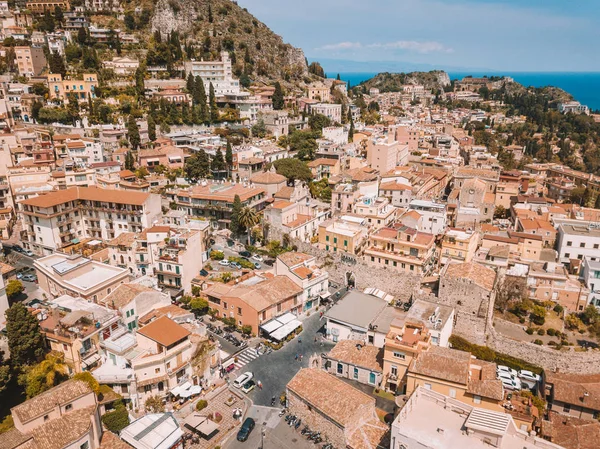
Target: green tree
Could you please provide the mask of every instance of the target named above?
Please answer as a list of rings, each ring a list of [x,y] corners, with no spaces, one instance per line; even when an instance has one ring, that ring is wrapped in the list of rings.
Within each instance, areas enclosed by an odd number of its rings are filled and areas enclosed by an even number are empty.
[[[12,375],[10,366],[4,359],[4,352],[0,350],[0,399],[3,393],[7,390],[8,385],[12,378]]]
[[[64,20],[64,15],[63,11],[60,6],[56,6],[54,12],[54,17],[56,21],[61,25]]]
[[[148,115],[147,121],[148,129],[148,136],[150,141],[154,142],[156,139],[156,124],[154,119],[152,115]]]
[[[111,432],[115,433],[119,432],[129,425],[129,419],[128,412],[125,406],[120,402],[116,405],[114,410],[106,413],[102,417],[102,422]]]
[[[331,119],[324,115],[320,114],[314,114],[309,117],[308,122],[309,127],[314,131],[322,133],[322,129],[326,127],[331,126]]]
[[[54,32],[55,28],[55,23],[54,18],[52,15],[51,11],[49,9],[45,11],[43,16],[40,20],[38,24],[38,28],[42,31],[44,31],[50,33]]]
[[[125,156],[125,160],[124,163],[125,169],[133,171],[135,168],[135,162],[133,154],[131,151],[128,151]]]
[[[24,287],[21,281],[13,279],[14,280],[10,280],[6,286],[6,293],[8,297],[9,300],[13,300],[19,296],[24,291]]]
[[[251,229],[259,222],[259,218],[258,214],[254,208],[246,206],[240,210],[239,215],[239,222],[240,226],[246,230],[247,234],[247,240],[249,246],[251,243],[250,239],[251,235]]]
[[[308,68],[309,73],[310,73],[319,77],[324,78],[325,78],[325,73],[322,67],[319,63],[315,61],[310,64]]]
[[[596,209],[600,209],[600,194],[598,194],[595,201],[594,208]]]
[[[127,128],[128,130],[128,138],[132,148],[136,152],[141,142],[139,128],[133,115],[134,114],[130,114],[128,120]]]
[[[280,83],[276,82],[274,86],[275,88],[274,92],[272,96],[273,109],[276,110],[282,110],[284,107],[284,94]]]
[[[209,305],[207,301],[205,299],[201,298],[195,298],[190,301],[190,307],[193,312],[197,315],[203,315],[207,313]]]
[[[348,138],[348,142],[351,143],[353,142],[353,136],[355,128],[352,114],[352,112],[349,108],[348,115],[349,129]]]
[[[12,305],[6,312],[6,331],[11,359],[12,365],[18,367],[38,362],[42,357],[44,353],[44,339],[40,331],[38,320],[34,317],[22,303],[18,302]]]
[[[240,197],[236,194],[234,198],[231,215],[230,220],[230,229],[233,235],[237,235],[241,230],[242,226],[240,222],[240,214],[242,210],[242,205]]]
[[[19,381],[24,386],[27,397],[31,398],[40,394],[63,382],[69,378],[67,365],[65,364],[63,354],[53,352],[46,355],[45,359],[39,363],[27,369],[24,374],[20,376]]]
[[[50,72],[56,74],[61,74],[64,78],[66,75],[66,68],[64,60],[62,56],[55,50],[50,56],[48,62]]]
[[[194,84],[194,90],[193,95],[194,103],[199,106],[199,114],[198,114],[200,122],[205,123],[209,122],[209,117],[207,99],[204,83],[200,76],[196,76]]]
[[[211,123],[216,123],[219,119],[219,111],[217,106],[215,93],[213,84],[211,82],[209,85],[209,95],[210,115],[210,119]]]
[[[84,371],[80,373],[76,373],[73,377],[73,379],[85,382],[95,394],[99,394],[101,390],[100,384],[93,376],[89,371]]]
[[[193,96],[195,88],[195,80],[193,75],[191,71],[189,73],[186,80],[186,88],[188,92],[191,96]]]
[[[252,133],[252,136],[255,137],[261,138],[265,137],[267,133],[267,129],[263,118],[262,117],[258,119],[257,123],[253,125],[251,129]]]
[[[87,33],[84,27],[80,27],[77,34],[77,42],[81,45],[86,45],[88,36],[87,37]]]
[[[134,30],[136,26],[135,22],[135,18],[131,12],[127,12],[125,15],[124,19],[124,23],[127,29],[130,30]]]
[[[145,69],[146,69],[145,65],[140,65],[136,70],[135,74],[136,88],[136,92],[138,96],[138,97],[143,98],[145,93],[145,86],[144,81]]]
[[[163,413],[165,410],[165,408],[161,398],[157,396],[150,396],[145,402],[145,408],[148,412],[153,413]]]
[[[210,171],[210,160],[208,156],[204,150],[199,150],[186,160],[184,167],[184,171],[187,178],[195,182],[202,178],[206,178]]]
[[[226,147],[225,160],[228,172],[228,177],[232,176],[231,175],[231,172],[233,168],[233,156],[231,143],[228,139]],[[600,199],[600,194],[599,197]]]
[[[294,182],[296,179],[308,182],[312,179],[312,174],[306,163],[296,158],[285,158],[273,162],[277,173],[287,178],[290,183]]]
[[[208,9],[208,21],[209,23],[213,23],[214,19],[213,16],[212,7],[210,3],[209,2]]]
[[[219,172],[225,170],[226,166],[224,159],[223,154],[220,148],[216,150],[216,152],[214,157],[212,158],[211,165],[211,170],[214,172]]]

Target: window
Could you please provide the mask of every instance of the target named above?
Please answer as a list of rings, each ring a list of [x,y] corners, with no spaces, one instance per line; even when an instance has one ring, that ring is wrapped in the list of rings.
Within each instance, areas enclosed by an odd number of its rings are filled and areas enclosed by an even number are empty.
[[[335,236],[333,241],[335,245],[337,242],[337,237],[336,238]]]
[[[343,374],[343,365],[340,363],[338,363],[337,366],[337,374]]]
[[[372,372],[369,375],[369,383],[371,384],[375,384],[376,382],[376,374]]]
[[[449,396],[452,398],[456,398],[456,390],[452,388],[450,388],[449,391]]]
[[[405,359],[405,354],[400,352],[394,352],[393,355],[394,358],[397,358],[403,360]]]
[[[430,390],[432,389],[432,387],[430,383],[425,383],[424,386],[425,389]]]
[[[565,253],[565,258],[570,258],[570,253]]]
[[[242,311],[241,307],[238,307],[238,315],[242,315]]]
[[[144,388],[144,392],[146,393],[150,393],[152,390],[152,385],[145,385]]]
[[[473,400],[475,404],[480,404],[481,402],[481,396],[475,395],[474,396]]]
[[[392,375],[397,377],[398,373],[398,369],[397,366],[393,365],[392,366],[390,371]]]
[[[89,442],[88,441],[84,442],[84,443],[80,445],[80,449],[89,449]]]
[[[44,421],[45,421],[49,420],[49,416],[47,415],[44,416]]]
[[[359,373],[359,371],[357,367],[354,367],[353,374],[354,379],[358,379]]]
[[[65,410],[68,411],[72,409],[73,408],[72,404],[68,404],[65,406]]]
[[[566,247],[567,246],[569,247],[572,246],[572,242],[571,241],[567,241]]]
[[[326,240],[328,243],[329,239],[329,235],[326,235]]]
[[[228,308],[228,306],[227,302],[223,302],[223,308],[226,309]]]
[[[585,248],[585,242],[581,242],[580,245],[581,248]]]
[[[571,409],[571,405],[569,404],[565,404],[563,407],[563,412],[566,413],[570,413]]]
[[[65,344],[63,344],[63,350],[66,352],[68,350],[68,346]]]
[[[594,244],[593,247],[595,249],[599,249],[600,245],[598,244]]]
[[[155,374],[161,373],[160,372],[160,368],[155,368]]]

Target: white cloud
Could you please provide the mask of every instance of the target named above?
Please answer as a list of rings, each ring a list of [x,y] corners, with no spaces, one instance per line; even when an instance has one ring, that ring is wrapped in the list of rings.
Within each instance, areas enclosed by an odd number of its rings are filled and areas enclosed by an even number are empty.
[[[380,43],[363,44],[359,42],[349,42],[349,41],[325,45],[318,48],[315,50],[347,50],[376,48],[387,49],[400,49],[424,54],[431,53],[452,53],[453,49],[445,46],[439,42],[433,41],[426,41],[422,42],[416,41],[404,41],[400,41]]]

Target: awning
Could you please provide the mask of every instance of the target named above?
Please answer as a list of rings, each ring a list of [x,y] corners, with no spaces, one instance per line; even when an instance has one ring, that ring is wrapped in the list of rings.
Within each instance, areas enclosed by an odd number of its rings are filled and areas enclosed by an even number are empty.
[[[180,385],[179,385],[171,390],[170,393],[175,396],[180,396],[183,391],[187,390],[192,386],[191,383],[186,381],[184,384]]]
[[[210,419],[206,416],[202,416],[198,414],[194,413],[185,419],[185,426],[207,437],[218,431],[219,425]]]
[[[276,330],[281,327],[284,323],[281,323],[276,319],[268,322],[261,326],[261,327],[265,332],[270,333]]]
[[[99,361],[101,357],[100,356],[98,353],[96,353],[87,358],[82,361],[82,365],[85,367],[91,366],[92,365],[98,361]]]
[[[329,298],[331,295],[332,294],[328,291],[327,291],[320,293],[319,297],[320,296],[323,299]]]
[[[276,318],[276,320],[283,324],[287,324],[287,323],[291,322],[296,319],[296,316],[293,314],[289,312],[286,313]]]
[[[146,159],[147,162],[158,163],[160,162],[160,159],[156,158]]]
[[[274,332],[270,334],[270,337],[276,340],[280,341],[285,338],[295,330],[303,324],[299,321],[295,319],[294,320],[282,326]]]

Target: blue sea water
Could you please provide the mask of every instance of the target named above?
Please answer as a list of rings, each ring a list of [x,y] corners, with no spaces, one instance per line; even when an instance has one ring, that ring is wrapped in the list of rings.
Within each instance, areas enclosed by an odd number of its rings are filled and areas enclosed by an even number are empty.
[[[600,73],[580,72],[489,72],[448,72],[451,79],[461,79],[465,76],[471,75],[475,77],[484,76],[507,76],[512,77],[515,81],[527,86],[541,87],[548,86],[553,86],[561,88],[572,95],[575,99],[595,110],[600,110]],[[353,86],[373,77],[377,73],[340,73],[341,79],[348,82]]]

